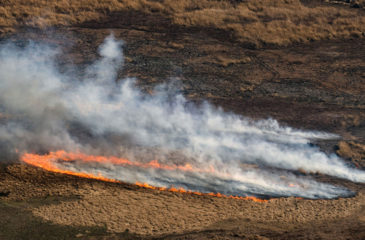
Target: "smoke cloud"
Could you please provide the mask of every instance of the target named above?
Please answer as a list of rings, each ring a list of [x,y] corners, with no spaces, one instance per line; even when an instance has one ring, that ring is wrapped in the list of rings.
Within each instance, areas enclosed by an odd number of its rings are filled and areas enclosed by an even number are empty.
[[[62,149],[68,151],[77,151],[93,154],[113,155],[130,159],[131,161],[146,162],[157,159],[160,163],[180,165],[189,164],[198,169],[214,168],[215,172],[187,172],[156,169],[140,169],[113,165],[106,163],[101,167],[84,163],[58,163],[61,168],[77,171],[85,171],[128,182],[145,182],[155,186],[168,187],[172,185],[196,191],[211,192],[239,195],[297,196],[311,198],[330,198],[352,195],[350,191],[341,187],[318,182],[306,176],[299,176],[298,171],[316,172],[357,182],[365,182],[365,172],[346,165],[338,156],[326,154],[309,142],[313,140],[337,138],[336,135],[312,131],[303,131],[279,125],[277,121],[272,119],[256,121],[241,116],[226,112],[207,103],[197,106],[190,103],[175,89],[173,84],[165,84],[157,86],[152,95],[145,94],[135,86],[135,79],[117,79],[117,72],[123,65],[122,43],[110,35],[99,48],[100,59],[92,64],[81,74],[62,73],[58,70],[55,58],[60,51],[41,44],[31,43],[23,49],[10,44],[0,45],[0,130],[0,145],[10,154],[16,150],[22,152],[44,152]]]

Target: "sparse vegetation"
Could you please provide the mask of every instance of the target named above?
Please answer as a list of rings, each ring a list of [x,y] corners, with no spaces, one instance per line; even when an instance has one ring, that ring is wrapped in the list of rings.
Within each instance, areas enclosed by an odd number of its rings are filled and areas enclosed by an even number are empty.
[[[360,10],[346,6],[331,5],[332,1],[324,1],[314,7],[307,6],[299,0],[259,0],[239,1],[217,0],[129,0],[81,0],[77,1],[67,0],[3,0],[0,6],[0,29],[7,29],[22,26],[42,27],[53,26],[68,26],[90,21],[96,21],[107,18],[110,14],[126,11],[136,11],[149,15],[162,15],[168,18],[172,24],[188,28],[201,28],[214,29],[224,32],[227,38],[254,46],[273,45],[285,46],[297,42],[305,42],[316,40],[340,38],[361,37],[365,36],[365,14]],[[360,5],[363,1],[358,1]]]

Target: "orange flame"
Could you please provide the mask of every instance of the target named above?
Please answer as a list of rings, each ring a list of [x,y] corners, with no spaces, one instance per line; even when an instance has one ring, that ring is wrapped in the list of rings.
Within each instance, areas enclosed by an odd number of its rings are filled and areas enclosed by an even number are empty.
[[[110,163],[118,165],[126,165],[147,168],[152,168],[170,170],[190,171],[199,172],[214,172],[214,168],[211,166],[205,170],[195,168],[189,164],[181,165],[168,165],[162,164],[155,160],[148,163],[133,162],[127,159],[122,158],[88,155],[80,153],[73,153],[60,150],[61,151],[51,152],[45,155],[26,153],[21,156],[21,160],[26,163],[49,171],[64,174],[110,182],[120,183],[120,181],[102,176],[101,174],[96,175],[88,173],[65,170],[60,169],[53,161],[56,160],[60,160],[68,162],[73,161],[93,162],[104,163]],[[251,200],[257,202],[266,202],[269,200],[260,199],[252,196],[246,197],[235,196],[218,193],[204,193],[187,190],[183,188],[178,188],[172,187],[168,188],[162,187],[155,187],[145,183],[136,182],[135,184],[140,187],[148,189],[154,189],[156,190],[190,194],[202,196],[210,196],[217,197],[234,199]]]

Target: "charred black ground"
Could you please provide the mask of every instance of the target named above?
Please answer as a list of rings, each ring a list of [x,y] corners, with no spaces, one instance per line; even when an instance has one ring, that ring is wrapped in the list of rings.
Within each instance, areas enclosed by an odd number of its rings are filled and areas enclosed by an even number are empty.
[[[97,58],[96,49],[106,36],[113,32],[117,38],[125,39],[126,68],[118,75],[137,77],[139,86],[147,93],[158,83],[177,77],[182,81],[181,92],[193,102],[199,103],[205,100],[230,111],[257,119],[272,117],[285,124],[299,128],[328,131],[341,135],[339,140],[314,142],[327,153],[337,153],[352,165],[365,170],[365,40],[361,36],[339,39],[315,41],[303,44],[298,43],[287,46],[253,46],[237,41],[223,32],[216,29],[172,26],[167,17],[130,11],[113,13],[99,21],[42,29],[17,26],[12,32],[4,30],[0,40],[14,42],[18,45],[24,45],[29,39],[62,46],[64,54],[59,57],[60,68],[76,63],[81,69],[88,63]],[[0,238],[9,239],[66,239],[157,239],[223,239],[365,239],[364,201],[364,184],[358,184],[314,173],[297,172],[297,174],[309,174],[318,180],[347,187],[357,194],[352,198],[332,200],[304,200],[289,198],[280,198],[267,205],[256,203],[187,195],[139,188],[133,185],[108,183],[45,172],[32,167],[12,163],[0,166],[0,211],[5,218],[1,218]],[[318,5],[317,1],[301,1],[313,7]],[[335,4],[339,8],[349,8],[346,4]],[[365,14],[361,8],[356,8],[356,14]]]

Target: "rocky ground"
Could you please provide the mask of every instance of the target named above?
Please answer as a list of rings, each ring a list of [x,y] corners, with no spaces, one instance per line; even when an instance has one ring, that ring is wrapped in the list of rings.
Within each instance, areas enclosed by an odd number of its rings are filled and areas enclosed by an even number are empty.
[[[257,48],[232,39],[223,32],[208,28],[172,27],[164,17],[148,16],[139,12],[112,13],[108,18],[78,24],[42,29],[17,26],[15,31],[3,32],[0,42],[12,41],[20,45],[31,39],[61,46],[64,53],[59,59],[60,68],[71,63],[81,67],[96,58],[96,48],[110,32],[125,42],[124,50],[126,58],[124,70],[119,73],[121,77],[137,77],[139,86],[148,92],[158,83],[177,78],[181,84],[180,91],[192,101],[199,102],[206,100],[229,111],[257,119],[271,117],[284,124],[298,128],[320,130],[339,134],[341,139],[316,143],[325,151],[336,153],[359,168],[365,169],[365,39],[358,36],[342,39],[334,39],[292,44],[288,46],[269,46]],[[140,188],[134,185],[109,183],[50,173],[23,164],[13,163],[0,165],[0,239],[203,239],[365,239],[365,185],[340,180],[321,175],[314,175],[316,179],[345,186],[357,192],[354,198],[330,200],[310,200],[291,198],[273,199],[266,203],[174,193]],[[335,4],[339,8],[348,8],[347,4]],[[365,14],[356,8],[356,14]],[[314,1],[302,1],[309,5]]]

